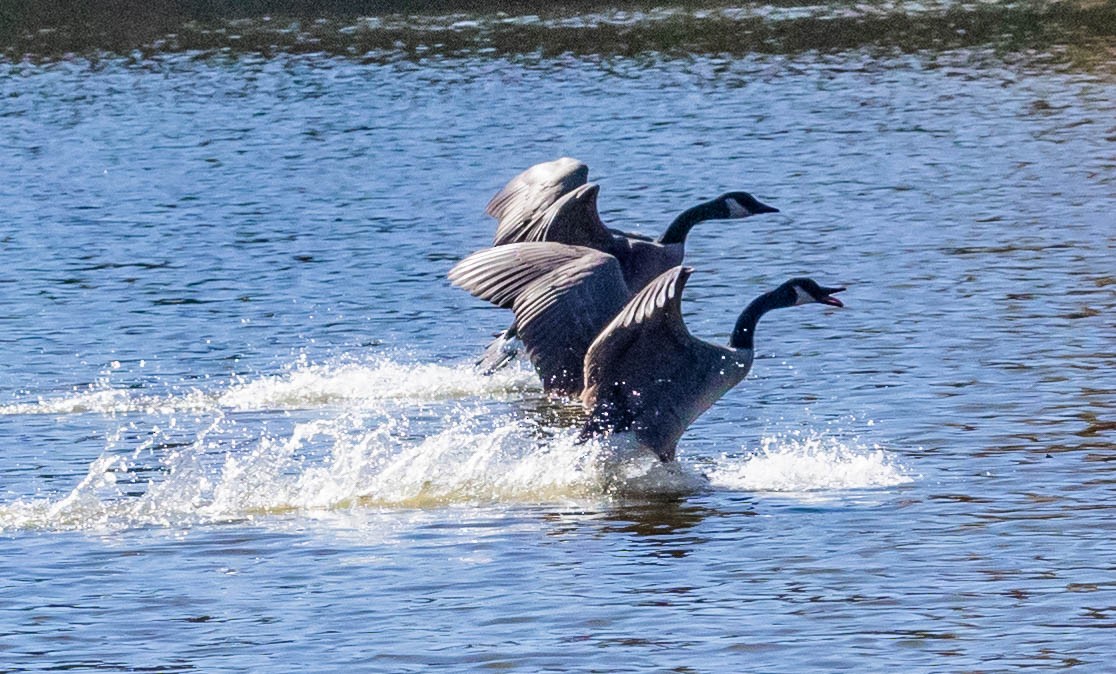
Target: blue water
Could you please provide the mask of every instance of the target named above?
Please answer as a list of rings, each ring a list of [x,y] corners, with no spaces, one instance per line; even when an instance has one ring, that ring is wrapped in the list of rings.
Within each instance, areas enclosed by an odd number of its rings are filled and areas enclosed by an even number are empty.
[[[862,50],[758,56],[357,59],[304,55],[70,59],[0,63],[0,512],[0,671],[479,671],[909,672],[1108,671],[1116,654],[1116,462],[1116,166],[1115,83],[1105,72],[1029,64],[960,48],[935,54],[881,55]],[[571,409],[545,399],[527,364],[489,379],[471,371],[472,359],[509,316],[447,285],[445,271],[493,235],[482,208],[505,180],[532,163],[568,154],[589,163],[608,224],[656,234],[681,209],[730,189],[747,189],[782,213],[698,226],[689,244],[685,318],[694,334],[724,343],[738,311],[755,295],[797,274],[848,287],[845,310],[806,307],[773,314],[760,325],[754,373],[697,422],[681,441],[678,466],[663,467],[600,444],[576,445]]]

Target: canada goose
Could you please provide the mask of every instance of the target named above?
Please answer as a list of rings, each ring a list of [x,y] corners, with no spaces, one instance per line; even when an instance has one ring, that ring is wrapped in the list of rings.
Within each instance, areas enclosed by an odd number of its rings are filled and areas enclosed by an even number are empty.
[[[667,271],[635,295],[594,340],[584,358],[584,388],[580,400],[590,416],[582,429],[582,439],[603,433],[632,432],[639,444],[652,450],[664,463],[674,459],[677,442],[690,424],[747,375],[753,362],[755,325],[764,314],[773,309],[813,303],[842,307],[841,301],[831,295],[845,289],[825,287],[808,278],[793,278],[750,302],[737,320],[727,348],[691,336],[681,315],[681,293],[693,269],[679,266]]]
[[[599,185],[587,182],[589,167],[574,158],[565,157],[534,165],[512,179],[488,204],[486,212],[499,221],[493,246],[515,243],[545,241],[590,247],[614,255],[618,260],[630,285],[641,288],[664,271],[682,262],[686,237],[695,225],[706,220],[745,218],[755,214],[779,212],[777,208],[764,204],[747,192],[733,191],[689,208],[677,216],[658,239],[606,227],[600,218],[597,205]]]
[[[600,220],[597,204],[599,185],[587,182],[589,167],[576,159],[565,157],[553,161],[536,164],[514,178],[489,202],[486,212],[499,221],[493,246],[527,242],[553,242],[587,247],[610,254],[617,259],[628,287],[635,292],[660,274],[683,261],[686,236],[698,222],[717,219],[739,219],[762,213],[778,212],[777,208],[764,204],[747,192],[730,192],[687,209],[677,216],[658,239],[609,228]],[[477,365],[486,372],[498,369],[516,355],[517,327],[514,323],[489,344]]]

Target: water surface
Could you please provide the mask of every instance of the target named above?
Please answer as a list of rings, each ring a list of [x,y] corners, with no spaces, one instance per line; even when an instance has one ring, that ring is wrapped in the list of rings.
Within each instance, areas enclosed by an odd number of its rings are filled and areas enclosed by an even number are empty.
[[[0,62],[0,204],[0,343],[0,599],[0,670],[157,671],[700,671],[704,672],[1108,670],[1116,597],[1113,497],[1116,249],[1116,88],[1094,41],[1112,34],[1086,25],[1091,38],[1027,41],[1017,50],[997,38],[900,48],[881,38],[797,49],[631,48],[606,40],[596,50],[480,48],[344,50],[155,48],[39,51]],[[444,272],[492,237],[483,204],[516,171],[563,154],[588,162],[609,224],[655,234],[681,209],[730,189],[748,189],[782,214],[699,226],[690,242],[685,317],[694,334],[722,343],[747,300],[793,275],[849,286],[844,311],[805,306],[764,318],[753,375],[690,428],[671,468],[603,445],[574,443],[576,411],[545,399],[527,366],[488,379],[471,372],[472,358],[509,317],[448,286]],[[898,15],[938,26],[948,9],[898,7]],[[321,26],[374,25],[330,14]],[[651,35],[659,14],[627,23]],[[576,21],[569,13],[510,25]],[[489,12],[459,18],[488,30]]]

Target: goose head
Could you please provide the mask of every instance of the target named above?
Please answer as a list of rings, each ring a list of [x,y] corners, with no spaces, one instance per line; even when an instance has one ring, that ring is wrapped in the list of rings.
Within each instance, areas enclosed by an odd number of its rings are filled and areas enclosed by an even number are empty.
[[[733,219],[744,218],[763,213],[777,213],[779,209],[762,203],[749,193],[741,191],[734,191],[723,194],[715,200],[717,207],[723,211],[722,219]]]
[[[835,307],[844,307],[843,303],[832,295],[846,289],[841,287],[826,287],[809,278],[797,277],[786,281],[773,290],[759,296],[746,307],[738,319],[730,340],[730,346],[737,349],[753,349],[755,328],[761,317],[771,310],[802,305],[810,303],[818,303]]]
[[[845,290],[845,287],[828,287],[822,286],[812,279],[803,277],[788,280],[783,286],[794,296],[793,306],[811,303],[819,303],[836,307],[844,307],[843,303],[831,295]]]

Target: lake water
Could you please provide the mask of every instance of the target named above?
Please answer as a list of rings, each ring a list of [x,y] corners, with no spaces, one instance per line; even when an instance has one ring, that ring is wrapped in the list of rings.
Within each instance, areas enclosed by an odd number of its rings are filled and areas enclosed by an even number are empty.
[[[936,43],[957,22],[981,23],[962,7],[950,24],[934,7],[896,5],[873,34],[822,40],[842,6],[684,16],[685,39],[655,36],[660,14],[492,18],[325,20],[285,26],[241,50],[236,39],[277,19],[189,25],[163,41],[37,44],[62,32],[28,32],[0,63],[0,670],[267,672],[317,671],[906,672],[1110,671],[1116,650],[1116,94],[1110,46],[1028,31]],[[575,440],[577,409],[545,399],[528,365],[483,378],[470,363],[509,315],[448,286],[444,274],[459,258],[489,243],[495,224],[482,214],[488,197],[525,166],[565,155],[588,162],[609,225],[656,234],[682,209],[728,190],[747,189],[782,213],[697,226],[689,242],[685,318],[694,334],[723,344],[747,301],[793,275],[848,287],[843,311],[813,306],[773,313],[760,325],[753,373],[688,430],[674,467]],[[389,22],[462,36],[463,44],[400,39]],[[569,25],[621,32],[598,45],[562,42]],[[804,20],[807,44],[788,46],[780,25]],[[896,48],[895,20],[913,25],[914,49]],[[742,24],[740,52],[716,46]]]

